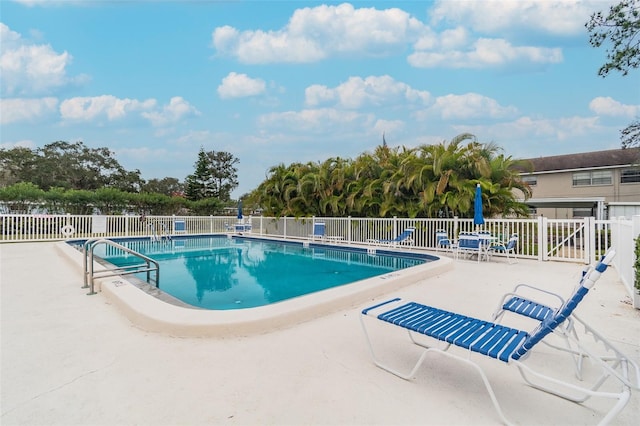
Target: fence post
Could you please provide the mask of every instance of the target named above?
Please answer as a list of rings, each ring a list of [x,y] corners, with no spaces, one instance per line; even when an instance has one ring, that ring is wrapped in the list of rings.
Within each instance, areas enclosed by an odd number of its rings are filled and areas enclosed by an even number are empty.
[[[287,237],[287,218],[285,215],[283,218],[283,238],[286,239]]]
[[[130,217],[128,213],[125,217],[125,222],[124,227],[125,225],[125,231],[124,233],[126,237],[129,237],[129,219]]]
[[[632,279],[631,286],[633,297],[633,307],[636,309],[640,309],[640,290],[636,288],[636,284],[635,280],[636,272],[634,266],[636,258],[635,253],[635,240],[640,237],[640,215],[633,215],[632,218],[632,237],[631,241],[632,243],[630,249],[632,254],[631,259],[633,260],[632,265]]]
[[[544,261],[548,260],[548,232],[547,227],[548,225],[547,218],[543,216],[538,216],[537,236],[538,244],[538,261]]]
[[[347,219],[347,242],[350,243],[351,243],[352,239],[352,231],[351,220],[351,216],[348,216]]]
[[[395,238],[398,234],[397,229],[398,229],[397,224],[397,216],[393,216],[393,231],[392,236],[387,238],[391,239]]]
[[[583,246],[583,260],[585,264],[590,264],[592,259],[596,258],[595,250],[596,246],[596,238],[595,217],[584,217],[585,240]]]
[[[458,216],[454,216],[454,220],[452,238],[455,240],[457,240],[459,233],[459,218]]]

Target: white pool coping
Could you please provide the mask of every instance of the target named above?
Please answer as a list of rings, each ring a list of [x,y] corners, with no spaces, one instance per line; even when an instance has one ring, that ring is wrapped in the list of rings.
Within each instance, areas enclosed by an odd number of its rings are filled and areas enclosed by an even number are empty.
[[[95,279],[96,291],[100,292],[128,318],[133,324],[142,329],[178,337],[220,337],[245,336],[264,333],[292,326],[343,310],[358,306],[367,301],[453,269],[453,259],[434,254],[403,249],[402,251],[433,255],[438,259],[417,266],[396,271],[375,277],[260,307],[231,310],[210,310],[177,306],[161,300],[149,294],[125,278],[120,276]],[[56,247],[78,267],[79,275],[83,274],[83,254],[65,242],[59,242]],[[101,265],[95,264],[95,271],[104,270]],[[395,250],[377,247],[380,250]]]

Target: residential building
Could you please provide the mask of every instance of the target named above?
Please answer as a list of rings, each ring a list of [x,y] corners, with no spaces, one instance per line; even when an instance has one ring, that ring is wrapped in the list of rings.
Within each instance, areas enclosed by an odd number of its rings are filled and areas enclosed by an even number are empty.
[[[532,214],[557,219],[593,216],[599,219],[621,215],[628,216],[640,214],[640,148],[630,148],[533,158],[527,160],[533,165],[531,171],[522,171],[522,179],[529,184],[532,190],[532,198],[526,201],[532,210]]]

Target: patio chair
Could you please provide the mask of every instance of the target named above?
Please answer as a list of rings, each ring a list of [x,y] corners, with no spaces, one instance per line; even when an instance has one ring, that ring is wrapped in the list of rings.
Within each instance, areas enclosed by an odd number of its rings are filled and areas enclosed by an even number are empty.
[[[455,258],[458,259],[461,255],[466,256],[477,255],[478,262],[481,260],[483,248],[481,239],[477,234],[473,233],[460,233],[457,246],[455,253]]]
[[[364,309],[360,317],[361,324],[371,355],[376,366],[407,380],[412,379],[429,353],[441,354],[472,367],[480,376],[498,415],[505,424],[510,423],[503,413],[487,376],[480,365],[471,358],[474,353],[501,361],[507,366],[515,366],[526,383],[537,389],[580,404],[593,396],[617,401],[605,414],[600,424],[607,424],[626,406],[632,390],[640,390],[640,367],[613,346],[608,340],[575,315],[574,310],[608,266],[616,253],[611,249],[602,261],[584,275],[575,291],[563,305],[542,321],[530,332],[412,302],[396,298]],[[562,351],[570,351],[589,358],[591,367],[597,369],[599,375],[590,375],[592,382],[587,384],[577,383],[558,377],[552,377],[534,369],[527,361],[536,345],[551,334],[566,334],[566,329],[561,325],[570,317],[584,327],[585,335],[591,335],[600,352],[596,352],[593,345],[585,345],[582,340],[576,340],[570,333],[566,337],[576,349],[558,349]],[[378,319],[384,324],[406,329],[412,343],[424,349],[412,369],[408,372],[399,371],[381,362],[375,352],[367,329],[365,317]],[[543,353],[539,356],[551,356],[553,360],[540,364],[546,368],[556,366],[555,353]],[[465,349],[460,355],[448,350],[456,347]],[[430,345],[425,337],[434,339],[439,345]],[[609,387],[601,389],[606,381],[616,386]]]
[[[313,234],[309,236],[311,239],[315,241],[316,239],[323,240],[325,237],[326,228],[326,224],[322,222],[315,222],[313,225]]]
[[[183,234],[186,233],[186,221],[181,219],[177,219],[175,220],[174,221],[174,234],[179,234],[179,233]],[[164,228],[164,223],[163,226]]]
[[[403,232],[393,239],[367,239],[367,242],[370,243],[388,245],[396,245],[400,244],[413,245],[414,241],[412,236],[415,231],[416,227],[407,227]]]
[[[443,249],[449,251],[454,251],[456,245],[450,240],[446,231],[444,230],[436,230],[435,234],[436,240],[436,245],[438,249]]]
[[[506,254],[507,260],[510,264],[517,262],[517,257],[516,250],[518,242],[518,235],[513,233],[507,242],[499,242],[491,244],[489,248],[489,253],[502,253]],[[510,253],[513,257],[514,262],[511,262]]]

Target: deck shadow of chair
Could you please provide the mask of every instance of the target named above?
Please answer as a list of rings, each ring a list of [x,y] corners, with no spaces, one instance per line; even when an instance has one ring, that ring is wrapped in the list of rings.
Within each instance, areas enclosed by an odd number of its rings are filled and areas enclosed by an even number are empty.
[[[450,240],[446,231],[441,229],[437,229],[435,233],[436,243],[436,247],[443,250],[448,251],[455,251],[456,245]]]
[[[508,263],[512,264],[517,262],[517,256],[516,252],[518,241],[518,234],[512,234],[507,242],[499,242],[492,244],[489,248],[489,254],[497,253],[501,253],[506,254],[507,259]],[[511,260],[510,253],[513,257],[513,263]]]
[[[472,233],[463,232],[459,234],[457,246],[455,252],[455,258],[458,259],[461,255],[465,257],[475,255],[477,255],[477,261],[480,262],[483,252],[482,254],[483,249],[482,242],[479,235]]]
[[[499,403],[487,376],[480,364],[471,359],[473,354],[478,354],[517,368],[524,381],[534,388],[580,404],[593,397],[617,400],[606,413],[600,424],[606,424],[622,411],[629,401],[632,390],[640,390],[640,369],[637,364],[612,345],[608,340],[576,315],[574,310],[606,269],[616,252],[610,249],[603,259],[583,276],[572,295],[556,310],[542,321],[531,332],[478,319],[414,302],[407,302],[397,298],[363,309],[360,316],[360,321],[370,353],[376,366],[406,380],[413,378],[429,353],[441,354],[473,368],[480,376],[498,415],[505,424],[510,424]],[[381,362],[376,354],[365,322],[371,322],[375,318],[382,323],[403,329],[409,334],[410,342],[424,349],[409,372],[402,372]],[[563,369],[556,367],[558,363],[557,352],[577,354],[590,359],[589,368],[598,370],[597,374],[590,370],[591,382],[587,384],[577,383],[560,377],[548,376],[527,363],[537,344],[553,334],[562,334],[571,344],[570,348],[553,347],[558,350],[550,353],[542,351],[539,355],[554,358],[541,364],[543,368],[553,368],[564,373]],[[570,318],[584,327],[584,335],[593,337],[594,342],[588,345],[581,339],[575,339],[562,324]],[[448,350],[456,347],[465,349],[460,355]],[[426,338],[434,339],[439,345],[427,344]],[[604,388],[605,381],[617,386],[615,390],[610,387]]]
[[[399,235],[392,239],[367,239],[367,243],[386,245],[393,245],[393,246],[401,244],[406,245],[413,245],[414,243],[413,235],[416,229],[415,227],[408,227]]]

